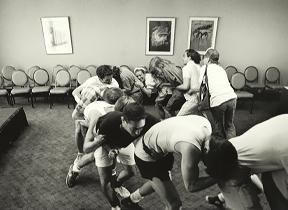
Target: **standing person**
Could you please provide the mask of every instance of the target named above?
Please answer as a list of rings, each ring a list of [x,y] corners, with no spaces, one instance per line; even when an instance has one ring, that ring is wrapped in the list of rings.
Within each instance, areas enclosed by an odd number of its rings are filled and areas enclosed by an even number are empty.
[[[136,85],[134,84],[139,80],[135,75],[130,69],[128,66],[124,65],[123,65],[119,68],[114,66],[113,69],[113,76],[118,82],[120,87],[126,94],[134,99],[134,101],[140,104],[142,104],[143,100],[143,94],[140,88]]]
[[[249,183],[246,178],[251,173],[262,173],[262,180],[264,189],[264,193],[272,210],[282,210],[287,209],[288,205],[288,132],[287,128],[288,120],[288,114],[284,114],[272,118],[253,127],[238,137],[232,138],[228,141],[224,140],[211,139],[205,143],[205,147],[203,155],[207,169],[207,173],[211,176],[224,181],[219,187],[223,193],[227,204],[238,204],[235,209],[241,209],[240,206],[244,209],[261,209],[257,192]]]
[[[185,66],[184,66],[182,70],[183,78],[183,84],[180,85],[175,88],[179,90],[185,92],[184,95],[186,101],[182,106],[180,110],[176,116],[180,116],[192,114],[198,114],[198,110],[199,94],[200,83],[199,82],[200,65],[201,58],[199,53],[192,49],[189,49],[184,52],[182,59]]]
[[[222,67],[218,65],[219,55],[218,51],[214,49],[208,49],[205,53],[203,59],[204,64],[201,69],[199,79],[200,85],[203,78],[205,71],[206,65],[208,65],[207,71],[208,85],[209,88],[211,113],[215,122],[215,133],[220,136],[224,138],[229,139],[236,136],[236,132],[235,127],[233,122],[234,120],[234,116],[236,108],[237,96],[234,91],[229,82],[225,71]]]
[[[86,153],[91,152],[98,148],[94,153],[95,161],[99,173],[101,188],[105,196],[108,200],[113,210],[116,209],[120,209],[120,202],[117,197],[114,189],[120,186],[134,175],[136,169],[135,167],[134,152],[135,148],[132,142],[144,134],[155,124],[159,121],[159,120],[150,114],[145,112],[145,108],[137,103],[131,103],[124,106],[123,113],[118,111],[111,112],[99,118],[96,127],[98,137],[84,142],[84,149]],[[124,169],[119,174],[117,179],[112,180],[113,159],[116,155],[119,162],[123,165]],[[99,147],[99,142],[105,142],[106,147]]]
[[[143,197],[154,192],[157,193],[165,204],[167,210],[181,209],[182,203],[179,195],[169,176],[169,171],[172,169],[174,160],[173,153],[181,154],[181,171],[185,187],[190,193],[210,186],[216,183],[216,180],[209,177],[205,177],[199,178],[199,170],[198,165],[201,158],[201,145],[206,139],[210,137],[212,129],[209,121],[204,117],[196,115],[190,115],[188,116],[180,116],[167,119],[155,125],[137,142],[135,150],[135,160],[142,177],[149,180],[127,198],[125,198],[120,202],[123,206],[129,209],[140,209],[138,202],[143,199]]]

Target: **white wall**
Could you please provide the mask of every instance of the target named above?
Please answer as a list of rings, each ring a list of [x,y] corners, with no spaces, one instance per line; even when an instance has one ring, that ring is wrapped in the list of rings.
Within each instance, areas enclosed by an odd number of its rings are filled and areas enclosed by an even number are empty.
[[[25,70],[34,64],[51,71],[56,64],[61,64],[67,67],[74,64],[84,67],[90,64],[99,65],[104,64],[117,65],[126,64],[133,68],[138,65],[148,65],[152,56],[145,56],[146,17],[176,17],[176,23],[174,56],[162,56],[178,65],[182,65],[181,57],[187,47],[188,31],[188,22],[189,16],[219,17],[216,45],[216,49],[220,52],[220,61],[223,67],[233,65],[243,72],[248,65],[255,65],[260,70],[260,79],[264,78],[264,71],[271,66],[277,66],[281,72],[282,78],[281,83],[288,85],[288,74],[286,53],[288,49],[288,12],[288,0],[282,0],[173,0],[62,0],[0,0],[0,68],[8,64]],[[40,17],[69,16],[72,36],[73,54],[69,55],[46,55]]]

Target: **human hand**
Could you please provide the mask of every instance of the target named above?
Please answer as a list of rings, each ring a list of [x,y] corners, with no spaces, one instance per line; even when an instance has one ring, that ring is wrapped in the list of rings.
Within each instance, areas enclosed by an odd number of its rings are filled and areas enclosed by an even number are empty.
[[[108,157],[111,159],[115,159],[119,153],[120,152],[116,149],[111,149],[108,154]]]
[[[135,82],[135,86],[141,89],[144,88],[144,84],[139,80],[136,80]]]

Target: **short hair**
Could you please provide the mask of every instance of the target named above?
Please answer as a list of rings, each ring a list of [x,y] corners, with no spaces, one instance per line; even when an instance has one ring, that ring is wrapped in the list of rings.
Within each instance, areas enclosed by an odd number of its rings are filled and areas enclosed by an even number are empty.
[[[124,95],[124,93],[120,88],[112,87],[113,88],[108,88],[104,90],[103,95],[103,97],[102,97],[107,103],[111,104],[115,104],[120,97]]]
[[[145,111],[144,106],[141,105],[135,102],[126,105],[123,110],[123,116],[126,121],[138,121],[146,118],[147,115]]]
[[[146,66],[141,65],[137,66],[134,70],[134,74],[135,73],[138,71],[142,71],[143,74],[146,74],[148,71]]]
[[[191,59],[192,60],[197,64],[200,64],[201,58],[200,54],[196,51],[193,49],[188,49],[184,52],[186,52],[188,58],[189,56]]]
[[[230,179],[232,174],[237,167],[238,165],[238,157],[237,152],[235,148],[230,141],[227,140],[223,138],[221,138],[215,135],[211,135],[211,139],[209,145],[209,150],[206,156],[205,164],[207,168],[205,170],[210,176],[217,179],[226,180]]]
[[[117,101],[115,104],[114,110],[117,111],[123,112],[123,110],[126,105],[130,103],[134,103],[135,102],[133,98],[129,96],[121,96]]]
[[[96,71],[97,76],[101,79],[103,79],[106,77],[104,76],[109,76],[113,75],[113,72],[110,66],[108,65],[102,65],[98,67]]]
[[[208,57],[210,62],[213,63],[218,64],[219,58],[219,52],[216,50],[212,48],[208,48],[205,53],[205,55],[204,53],[205,57]]]

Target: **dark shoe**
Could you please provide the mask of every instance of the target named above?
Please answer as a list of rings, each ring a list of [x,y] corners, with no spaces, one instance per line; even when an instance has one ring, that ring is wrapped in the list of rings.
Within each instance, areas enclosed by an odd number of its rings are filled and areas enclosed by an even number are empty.
[[[121,200],[121,204],[125,209],[136,210],[144,210],[143,208],[138,205],[138,203],[135,203],[131,201],[130,197],[126,197],[128,198],[125,198]]]
[[[210,204],[217,206],[219,208],[224,208],[225,200],[224,202],[220,200],[218,196],[213,196],[215,197],[211,196],[206,196],[205,200]]]
[[[73,169],[74,164],[72,164],[69,169],[66,179],[66,185],[70,188],[75,186],[75,182],[77,177],[79,174],[78,172],[74,172]]]

